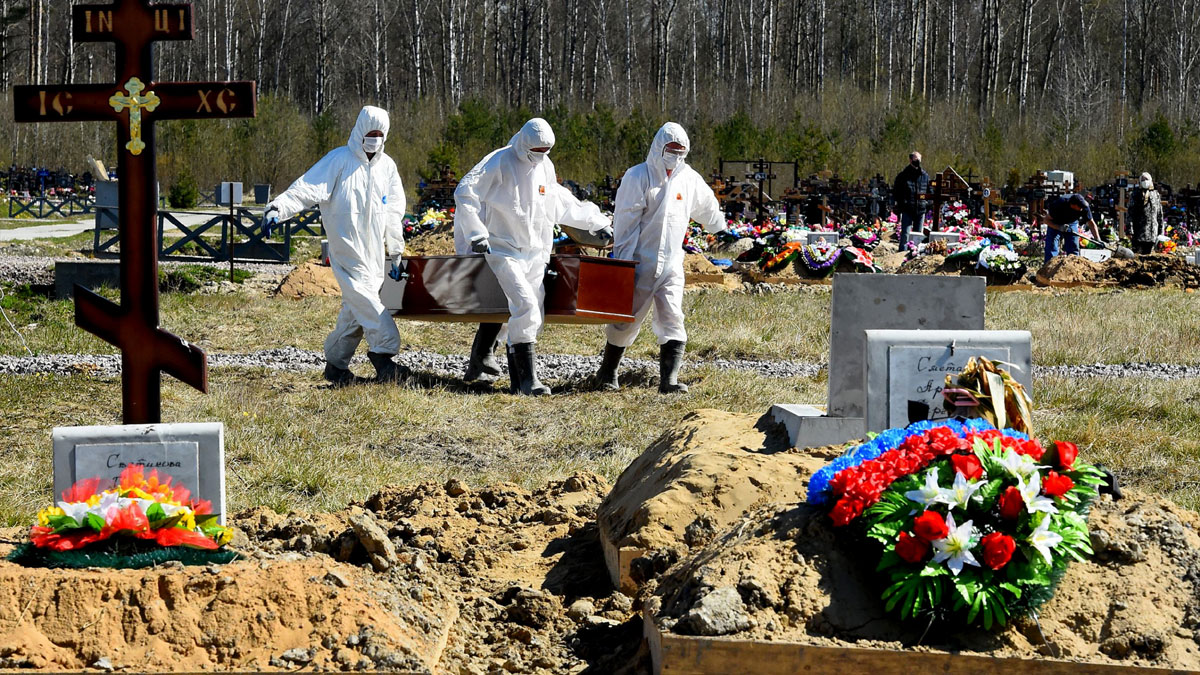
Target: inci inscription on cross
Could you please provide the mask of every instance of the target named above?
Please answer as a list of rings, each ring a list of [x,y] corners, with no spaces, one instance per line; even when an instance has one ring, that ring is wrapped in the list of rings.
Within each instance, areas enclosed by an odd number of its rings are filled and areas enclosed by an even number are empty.
[[[159,328],[158,259],[154,122],[169,119],[218,119],[255,116],[256,106],[255,82],[196,82],[162,83],[153,80],[153,44],[160,40],[194,40],[195,34],[191,4],[154,4],[146,0],[117,0],[111,5],[75,5],[72,14],[73,39],[77,42],[115,42],[117,83],[81,85],[30,85],[14,87],[15,118],[17,122],[117,121],[119,194],[120,306],[76,285],[76,324],[122,350],[123,418],[126,425],[161,422],[160,373],[165,372],[202,391],[207,391],[207,363],[204,351]]]

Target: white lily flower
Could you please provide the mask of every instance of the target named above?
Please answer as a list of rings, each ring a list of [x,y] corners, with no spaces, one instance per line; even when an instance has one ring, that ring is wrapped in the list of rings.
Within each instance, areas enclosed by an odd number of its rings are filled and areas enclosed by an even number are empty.
[[[1030,456],[1017,453],[1011,450],[1007,450],[999,462],[1001,466],[1017,479],[1023,479],[1035,474],[1040,467],[1036,463]]]
[[[951,488],[941,490],[936,500],[947,505],[951,508],[961,508],[965,510],[972,495],[984,485],[982,481],[970,483],[961,473],[956,473],[954,482]]]
[[[87,502],[71,502],[59,501],[58,505],[64,512],[64,514],[72,518],[81,525],[85,525],[89,508]]]
[[[110,521],[115,517],[117,512],[122,508],[121,499],[116,492],[105,492],[101,494],[99,502],[94,506],[88,509],[88,512],[96,515],[103,519],[106,523]]]
[[[1049,530],[1051,517],[1047,515],[1042,518],[1041,523],[1032,531],[1027,541],[1031,545],[1040,553],[1048,564],[1052,563],[1051,549],[1062,542],[1062,536]]]
[[[968,521],[956,527],[952,514],[947,514],[946,519],[948,535],[944,538],[931,543],[935,551],[933,559],[935,563],[945,562],[948,569],[956,576],[960,573],[966,564],[980,566],[970,550],[974,539],[973,521]]]
[[[185,512],[189,510],[188,507],[181,505],[174,505],[166,503],[160,503],[161,506],[167,518],[170,518],[181,512]]]
[[[1035,472],[1026,480],[1019,478],[1017,486],[1028,513],[1032,514],[1040,511],[1049,514],[1057,513],[1058,510],[1052,499],[1041,494],[1042,487],[1040,474]]]
[[[932,468],[925,474],[925,483],[920,489],[906,492],[905,497],[910,500],[927,507],[939,501],[943,490],[938,486],[938,472],[937,468]]]

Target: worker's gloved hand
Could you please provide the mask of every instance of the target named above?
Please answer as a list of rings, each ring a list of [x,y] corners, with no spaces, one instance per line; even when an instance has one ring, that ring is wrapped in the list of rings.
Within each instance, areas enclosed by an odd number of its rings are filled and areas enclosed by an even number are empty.
[[[614,236],[614,229],[610,226],[608,226],[596,232],[597,235],[602,238],[611,241]]]
[[[491,253],[490,243],[486,237],[483,237],[472,241],[470,245],[471,249],[474,253],[479,253],[486,254]]]
[[[270,203],[264,212],[262,223],[263,237],[269,237],[274,230],[278,227],[279,221],[279,208]]]
[[[392,259],[392,263],[389,271],[388,276],[395,281],[399,281],[402,279],[403,271],[400,265],[401,257],[397,256]]]

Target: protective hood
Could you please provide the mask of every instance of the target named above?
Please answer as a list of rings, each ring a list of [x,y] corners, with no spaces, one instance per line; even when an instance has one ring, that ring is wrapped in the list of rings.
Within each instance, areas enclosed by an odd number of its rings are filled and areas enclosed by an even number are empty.
[[[553,148],[555,141],[555,136],[548,122],[541,118],[532,118],[510,140],[509,145],[517,157],[527,162],[532,162],[529,153],[532,148],[543,147]]]
[[[646,159],[646,163],[650,170],[650,176],[658,182],[663,181],[666,177],[666,169],[663,158],[663,153],[667,144],[673,142],[683,145],[690,152],[690,141],[682,126],[673,122],[668,122],[657,131]]]
[[[377,130],[382,131],[386,142],[390,126],[390,119],[388,113],[383,109],[372,106],[366,106],[361,110],[347,144],[354,153],[365,161],[367,156],[363,148],[363,140],[369,132]]]

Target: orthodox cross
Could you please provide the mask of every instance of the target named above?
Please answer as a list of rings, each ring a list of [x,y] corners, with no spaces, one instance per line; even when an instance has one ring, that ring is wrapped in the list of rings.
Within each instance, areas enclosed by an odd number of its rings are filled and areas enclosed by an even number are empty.
[[[72,11],[72,37],[75,42],[115,42],[116,84],[30,85],[14,87],[15,118],[17,122],[117,121],[119,197],[120,304],[115,304],[80,286],[75,286],[76,324],[122,350],[122,417],[126,424],[161,422],[161,375],[162,371],[207,393],[207,364],[205,352],[159,327],[157,189],[154,122],[169,119],[223,119],[256,115],[256,87],[254,82],[154,82],[153,77],[153,44],[163,40],[192,40],[195,36],[191,4],[156,4],[147,0],[116,0],[110,5],[75,5]]]
[[[746,174],[746,178],[748,178],[756,181],[758,185],[758,198],[756,206],[757,218],[760,223],[766,220],[765,214],[766,208],[764,189],[764,183],[767,181],[773,181],[777,176],[773,173],[771,173],[772,163],[761,158],[749,165],[755,172],[751,174]]]

